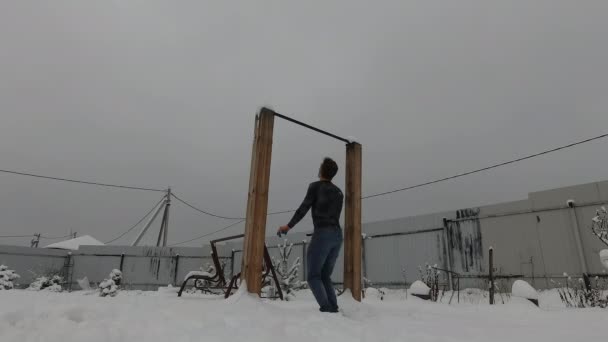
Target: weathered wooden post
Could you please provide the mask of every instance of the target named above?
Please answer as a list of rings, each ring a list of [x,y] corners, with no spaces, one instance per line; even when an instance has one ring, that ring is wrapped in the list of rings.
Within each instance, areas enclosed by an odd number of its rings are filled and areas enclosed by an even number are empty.
[[[268,204],[268,193],[271,161],[274,118],[274,113],[266,108],[262,108],[258,116],[256,116],[253,145],[247,207],[241,279],[246,282],[248,292],[260,295],[261,291],[261,278],[264,253],[265,233]]]
[[[346,156],[345,213],[344,246],[344,288],[350,290],[354,299],[361,302],[362,291],[361,288],[361,273],[362,269],[361,264],[362,254],[361,215],[361,192],[362,170],[362,147],[359,143],[351,142],[346,145]]]

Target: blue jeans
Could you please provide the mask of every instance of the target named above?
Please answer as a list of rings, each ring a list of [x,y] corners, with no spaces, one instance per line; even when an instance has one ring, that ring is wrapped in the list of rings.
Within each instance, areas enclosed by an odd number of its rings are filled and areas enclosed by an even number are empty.
[[[308,285],[320,307],[321,311],[337,311],[338,308],[336,294],[331,280],[331,276],[343,241],[341,228],[327,228],[315,229],[307,251],[307,265],[308,269],[307,276]]]

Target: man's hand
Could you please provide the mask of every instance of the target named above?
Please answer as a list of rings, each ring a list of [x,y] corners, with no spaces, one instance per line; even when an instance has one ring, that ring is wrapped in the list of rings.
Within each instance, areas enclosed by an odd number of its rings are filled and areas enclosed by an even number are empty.
[[[283,235],[286,235],[287,233],[290,229],[288,225],[286,225],[279,227],[279,229],[277,231],[277,236],[280,237]]]

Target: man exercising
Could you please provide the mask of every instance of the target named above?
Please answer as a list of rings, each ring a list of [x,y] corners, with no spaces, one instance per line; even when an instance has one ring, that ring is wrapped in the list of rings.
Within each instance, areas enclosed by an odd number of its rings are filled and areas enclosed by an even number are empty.
[[[331,280],[331,276],[343,241],[341,228],[339,223],[344,197],[342,191],[335,185],[331,181],[337,173],[338,167],[335,161],[329,158],[325,158],[320,167],[318,176],[320,180],[310,184],[304,200],[288,224],[278,229],[278,235],[285,234],[292,228],[307,214],[308,210],[312,207],[312,214],[314,230],[307,252],[307,262],[308,270],[307,278],[308,284],[322,312],[328,312],[335,313],[339,311],[335,291]]]

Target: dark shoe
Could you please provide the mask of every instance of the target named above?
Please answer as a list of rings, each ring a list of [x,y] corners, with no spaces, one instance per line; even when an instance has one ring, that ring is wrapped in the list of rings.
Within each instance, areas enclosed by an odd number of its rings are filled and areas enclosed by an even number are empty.
[[[320,310],[320,312],[334,313],[338,313],[339,312],[338,307],[322,307],[318,310]]]

